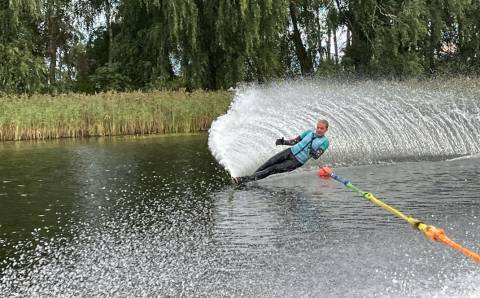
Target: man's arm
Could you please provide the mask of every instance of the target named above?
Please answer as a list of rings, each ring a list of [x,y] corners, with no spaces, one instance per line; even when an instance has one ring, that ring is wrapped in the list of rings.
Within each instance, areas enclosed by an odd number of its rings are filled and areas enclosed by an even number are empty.
[[[303,133],[296,137],[292,139],[288,140],[286,140],[282,137],[281,139],[277,139],[275,143],[277,145],[289,145],[291,146],[296,144],[302,140],[310,131],[308,130],[306,131],[303,132]]]
[[[317,159],[324,153],[324,150],[322,149],[316,150],[312,149],[310,152],[310,156],[311,154],[312,158]]]
[[[319,148],[317,149],[311,148],[310,152],[310,156],[315,159],[317,159],[327,150],[329,146],[329,142],[327,138],[322,138],[320,142],[320,144],[318,144],[318,140],[315,148]]]
[[[286,140],[282,137],[281,139],[277,139],[275,143],[277,145],[294,145],[298,143],[301,139],[300,135],[299,137],[298,135],[296,138],[288,140]]]

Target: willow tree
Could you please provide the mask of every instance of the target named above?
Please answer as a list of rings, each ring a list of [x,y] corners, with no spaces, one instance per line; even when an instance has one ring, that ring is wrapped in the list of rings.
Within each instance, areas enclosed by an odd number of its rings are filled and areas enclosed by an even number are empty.
[[[478,16],[480,12],[480,1],[476,0],[451,0],[447,1],[431,0],[426,0],[429,5],[428,14],[424,20],[428,29],[429,38],[427,39],[424,47],[425,51],[425,64],[431,72],[442,71],[455,72],[459,71],[476,72],[480,72],[480,61],[479,57],[480,49],[480,20]]]
[[[458,31],[457,40],[456,44],[458,48],[458,56],[459,60],[465,68],[465,71],[480,73],[480,17],[479,19],[480,11],[480,1],[476,0],[465,0],[461,1],[457,1]]]
[[[40,3],[36,0],[11,0],[1,3],[0,9],[0,92],[15,93],[31,92],[38,91],[45,84],[45,66],[43,62],[41,49],[39,48],[38,31],[38,27],[41,19],[40,10]]]
[[[334,58],[335,63],[338,64],[339,60],[339,55],[337,37],[337,31],[339,28],[341,24],[341,20],[338,11],[334,5],[330,5],[332,6],[329,6],[326,20],[327,28],[327,36],[328,40],[327,45],[327,55],[328,59],[331,59],[330,55],[331,43],[331,36],[333,36]]]
[[[338,18],[348,29],[351,34],[351,40],[347,45],[343,59],[345,64],[351,63],[358,74],[389,75],[399,76],[417,74],[423,71],[422,59],[427,30],[424,20],[428,14],[425,0],[388,0],[384,1],[372,0],[359,1],[355,0],[336,0],[336,5],[339,11]]]
[[[289,24],[288,28],[289,36],[289,40],[292,50],[295,54],[294,60],[297,61],[299,70],[302,75],[310,74],[314,72],[322,62],[323,53],[329,54],[328,45],[324,46],[321,44],[325,42],[325,34],[327,34],[327,41],[329,37],[329,26],[326,21],[326,16],[328,13],[329,1],[321,0],[307,0],[295,1],[291,0],[289,3]]]
[[[58,88],[65,89],[73,78],[72,75],[70,56],[71,51],[77,46],[79,33],[77,28],[74,25],[75,17],[73,14],[73,0],[42,0],[42,9],[43,21],[40,27],[40,34],[45,51],[44,56],[48,62],[48,76],[49,90],[54,91]]]
[[[102,26],[105,30],[107,47],[106,55],[107,59],[107,65],[111,66],[113,59],[112,50],[114,45],[113,40],[114,35],[113,28],[114,20],[119,2],[119,0],[78,0],[80,1],[75,1],[74,8],[75,13],[82,19],[84,29],[91,35],[95,34],[93,29],[98,19],[103,19]]]
[[[120,3],[118,13],[120,21],[120,30],[115,39],[116,46],[113,50],[113,60],[120,64],[122,73],[129,77],[133,87],[140,88],[148,86],[160,88],[168,88],[173,86],[178,76],[178,69],[183,65],[190,69],[192,65],[198,63],[197,59],[189,61],[185,57],[192,57],[196,50],[197,36],[197,9],[194,1],[186,0],[162,1],[150,0],[142,1],[124,1]]]
[[[281,50],[281,38],[287,26],[287,1],[259,0],[245,0],[239,1],[223,0],[215,1],[196,1],[199,8],[199,51],[203,58],[201,70],[205,74],[202,86],[211,89],[226,88],[234,85],[240,81],[256,79],[261,81],[283,73]]]
[[[378,75],[392,75],[398,77],[421,74],[424,69],[422,65],[421,52],[421,44],[427,37],[427,29],[423,22],[424,19],[427,14],[427,9],[423,0],[401,0],[403,1],[389,0],[376,3],[374,10],[373,29],[374,35],[372,39],[371,54],[372,52],[371,61],[369,61],[369,71]]]
[[[115,39],[117,43],[114,55],[115,60],[122,64],[122,71],[132,79],[134,86],[140,87],[173,88],[185,85],[188,89],[199,88],[214,89],[227,88],[241,81],[253,78],[263,80],[282,73],[282,62],[280,50],[281,36],[287,26],[287,1],[259,0],[244,0],[240,1],[226,0],[175,0],[171,1],[145,0],[143,1],[123,1],[119,7],[119,15],[121,30]]]
[[[375,24],[377,1],[373,0],[357,1],[359,0],[336,0],[337,7],[339,13],[348,29],[351,33],[351,40],[350,44],[345,51],[345,55],[348,61],[352,61],[353,66],[357,72],[364,73],[367,69],[373,54],[373,41],[375,38]]]

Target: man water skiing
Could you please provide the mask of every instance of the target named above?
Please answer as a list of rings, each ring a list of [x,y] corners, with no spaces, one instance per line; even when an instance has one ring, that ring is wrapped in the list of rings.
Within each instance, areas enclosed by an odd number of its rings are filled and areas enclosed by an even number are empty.
[[[272,174],[292,171],[303,165],[312,157],[317,160],[328,148],[329,141],[325,134],[327,131],[329,126],[328,121],[324,119],[320,119],[317,123],[315,131],[311,129],[304,131],[302,134],[291,140],[277,139],[274,145],[286,145],[293,146],[280,152],[272,157],[259,168],[250,176],[236,177],[231,177],[235,184],[243,184],[250,181],[262,179]]]

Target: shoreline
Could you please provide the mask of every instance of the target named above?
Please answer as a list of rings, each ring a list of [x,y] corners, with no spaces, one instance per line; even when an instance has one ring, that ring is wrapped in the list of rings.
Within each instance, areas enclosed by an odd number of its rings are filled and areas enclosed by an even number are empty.
[[[23,148],[23,146],[27,146],[29,148],[39,146],[39,147],[50,146],[65,145],[65,146],[78,144],[99,143],[103,144],[112,143],[117,143],[135,141],[142,141],[151,139],[162,138],[168,139],[169,138],[196,137],[195,136],[209,135],[207,131],[197,131],[199,132],[183,133],[170,133],[160,134],[138,135],[123,135],[101,136],[80,137],[72,138],[64,138],[46,139],[42,140],[38,139],[31,139],[15,141],[16,140],[0,142],[0,149]]]

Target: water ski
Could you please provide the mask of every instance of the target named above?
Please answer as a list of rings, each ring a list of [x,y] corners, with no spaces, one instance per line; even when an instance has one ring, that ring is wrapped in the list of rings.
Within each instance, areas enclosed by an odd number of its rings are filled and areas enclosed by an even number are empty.
[[[249,179],[246,179],[246,177],[233,177],[232,175],[231,179],[233,184],[236,186],[240,187],[245,186],[246,183],[250,181]]]

